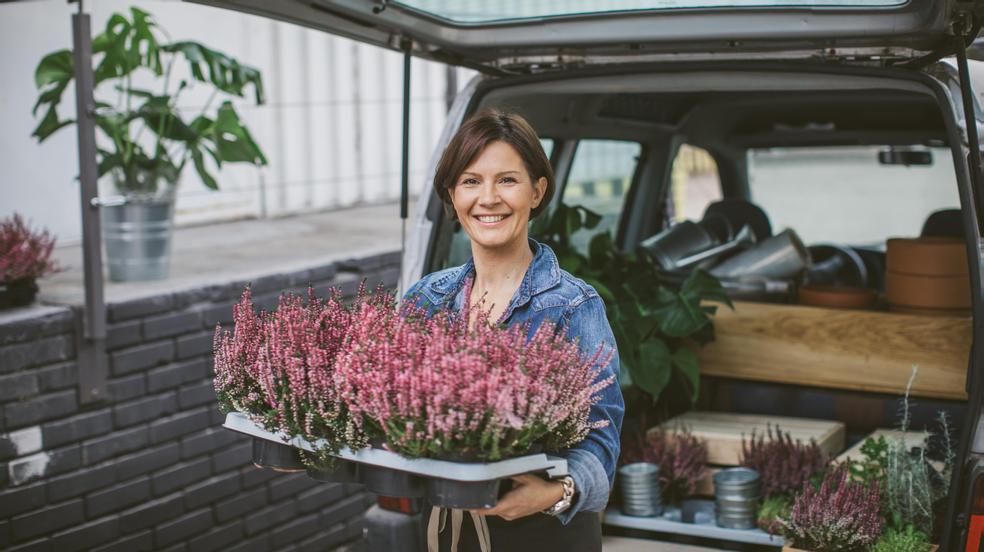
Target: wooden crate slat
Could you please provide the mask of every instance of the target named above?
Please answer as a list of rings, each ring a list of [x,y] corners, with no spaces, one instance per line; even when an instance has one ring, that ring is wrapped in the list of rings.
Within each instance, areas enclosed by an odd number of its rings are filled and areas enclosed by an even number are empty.
[[[876,392],[903,395],[913,364],[920,367],[911,392],[912,396],[966,400],[965,383],[968,359],[972,338],[972,319],[967,317],[915,315],[870,311],[841,310],[801,306],[735,302],[735,311],[720,306],[714,321],[716,340],[699,350],[701,374],[707,375],[761,381]]]

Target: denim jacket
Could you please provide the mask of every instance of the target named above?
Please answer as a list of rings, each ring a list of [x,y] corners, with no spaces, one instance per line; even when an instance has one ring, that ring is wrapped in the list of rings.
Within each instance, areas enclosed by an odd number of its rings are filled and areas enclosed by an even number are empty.
[[[560,268],[556,255],[549,247],[530,239],[534,257],[518,289],[512,298],[501,320],[507,324],[530,323],[529,336],[543,321],[549,321],[566,331],[569,338],[578,338],[582,354],[593,355],[601,343],[614,354],[598,376],[600,380],[619,373],[619,361],[615,340],[606,316],[604,303],[594,288]],[[565,524],[579,511],[602,511],[607,503],[620,450],[620,433],[624,410],[624,402],[617,380],[600,392],[600,400],[590,409],[589,422],[608,421],[608,427],[591,430],[585,440],[572,448],[560,451],[560,455],[567,459],[569,472],[575,483],[576,499],[570,508],[557,517]],[[403,300],[411,300],[432,315],[447,307],[456,312],[460,311],[465,300],[462,293],[466,279],[474,273],[474,262],[470,259],[466,264],[426,275],[406,292]]]

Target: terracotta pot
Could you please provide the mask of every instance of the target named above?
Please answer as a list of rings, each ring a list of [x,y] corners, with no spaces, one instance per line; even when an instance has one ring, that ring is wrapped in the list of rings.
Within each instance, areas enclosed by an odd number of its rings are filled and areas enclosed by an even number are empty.
[[[894,306],[936,309],[969,309],[971,305],[971,288],[968,274],[963,274],[944,276],[937,276],[901,273],[888,271],[885,278],[886,294],[888,301]]]
[[[937,237],[924,237],[920,238],[892,238],[887,241],[886,266],[887,271],[896,273],[941,276],[965,275],[969,273],[965,242],[959,238]]]
[[[800,288],[798,292],[798,302],[803,305],[834,308],[851,309],[868,309],[875,305],[877,298],[876,292],[868,289],[851,287],[810,285]]]

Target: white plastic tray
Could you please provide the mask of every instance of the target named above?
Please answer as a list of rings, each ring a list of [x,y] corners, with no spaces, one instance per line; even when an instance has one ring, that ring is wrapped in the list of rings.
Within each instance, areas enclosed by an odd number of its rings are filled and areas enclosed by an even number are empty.
[[[354,451],[346,447],[339,451],[338,457],[363,464],[378,466],[422,476],[464,482],[476,482],[507,478],[522,474],[545,471],[551,479],[568,475],[566,459],[544,454],[535,454],[487,463],[472,463],[425,459],[408,459],[394,452],[373,448],[368,448]],[[223,426],[228,429],[254,437],[288,445],[310,451],[314,449],[308,441],[297,437],[289,439],[281,433],[269,432],[251,421],[240,412],[229,412]]]

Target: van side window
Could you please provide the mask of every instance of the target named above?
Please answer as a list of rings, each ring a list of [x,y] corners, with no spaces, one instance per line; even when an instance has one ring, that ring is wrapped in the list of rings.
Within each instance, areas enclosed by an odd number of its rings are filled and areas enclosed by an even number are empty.
[[[712,156],[706,150],[685,143],[679,149],[673,163],[671,171],[671,196],[669,204],[671,208],[670,217],[671,221],[700,220],[707,206],[723,198],[717,166]]]
[[[602,219],[598,227],[591,230],[582,230],[572,236],[572,242],[581,252],[586,252],[591,238],[597,233],[610,231],[614,237],[617,231],[625,197],[628,193],[641,153],[641,144],[634,142],[592,139],[579,141],[561,199],[564,204],[572,206],[581,205],[601,215]]]

